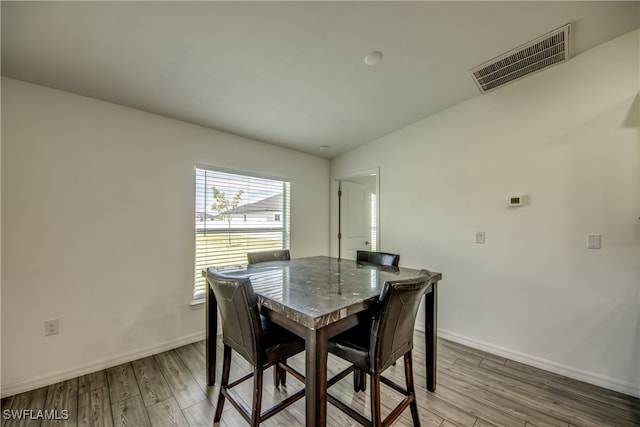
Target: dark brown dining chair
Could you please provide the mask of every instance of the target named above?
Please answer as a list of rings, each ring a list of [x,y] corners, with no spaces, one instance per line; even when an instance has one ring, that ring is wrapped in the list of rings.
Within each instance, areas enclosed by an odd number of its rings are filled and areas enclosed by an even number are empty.
[[[384,266],[398,267],[400,256],[401,255],[390,253],[358,250],[356,253],[356,261],[359,262]]]
[[[356,254],[356,260],[358,263],[371,264],[386,267],[398,267],[399,263],[400,255],[391,253],[370,251],[358,250]],[[354,373],[354,391],[365,391],[366,387],[366,379],[362,373],[357,370]],[[392,365],[396,365],[395,361]]]
[[[254,264],[263,262],[274,261],[281,261],[290,260],[290,251],[287,249],[280,250],[273,250],[247,253],[247,258],[248,264]]]
[[[330,387],[352,372],[362,372],[364,377],[369,373],[371,380],[371,420],[367,418],[328,393],[327,400],[361,424],[367,426],[387,426],[394,422],[409,405],[414,426],[420,426],[413,380],[412,356],[414,325],[421,300],[431,283],[430,274],[425,269],[418,278],[405,280],[389,281],[385,283],[372,315],[357,326],[330,339],[328,345],[329,352],[353,364],[329,380],[326,387]],[[382,420],[381,407],[381,382],[405,396],[398,406],[391,411],[386,418]],[[382,373],[400,357],[404,358],[406,388],[382,376]]]
[[[275,249],[277,250],[272,250],[247,253],[247,261],[249,265],[272,261],[285,261],[290,260],[290,251],[287,249]],[[274,386],[277,387],[281,384],[286,385],[286,370],[280,369],[279,365],[274,366],[273,375]],[[286,364],[286,359],[284,361]]]
[[[228,277],[218,273],[214,268],[208,268],[206,278],[216,298],[222,323],[224,352],[220,391],[213,423],[218,423],[222,415],[225,399],[228,399],[250,425],[256,427],[262,422],[279,412],[304,396],[304,388],[288,397],[273,407],[262,413],[261,408],[263,384],[263,371],[272,366],[277,366],[281,369],[287,371],[304,383],[304,376],[282,361],[304,350],[305,346],[304,340],[270,321],[260,313],[257,297],[254,292],[249,278]],[[232,349],[253,365],[253,371],[229,383]],[[254,382],[251,413],[231,389],[252,377]]]

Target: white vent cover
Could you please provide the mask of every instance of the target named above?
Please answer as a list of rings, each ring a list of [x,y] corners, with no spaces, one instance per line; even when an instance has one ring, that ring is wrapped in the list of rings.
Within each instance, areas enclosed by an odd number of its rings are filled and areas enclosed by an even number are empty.
[[[565,61],[570,58],[570,23],[530,42],[474,68],[469,71],[480,91],[484,93],[506,84]]]

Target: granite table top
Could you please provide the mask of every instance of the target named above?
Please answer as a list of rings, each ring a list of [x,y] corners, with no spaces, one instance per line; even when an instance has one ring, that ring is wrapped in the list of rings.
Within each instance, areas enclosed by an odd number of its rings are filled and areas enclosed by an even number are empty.
[[[255,264],[239,268],[216,270],[222,274],[235,277],[250,277],[254,289],[262,305],[312,330],[318,329],[366,309],[373,304],[380,293],[385,282],[413,278],[423,274],[428,275],[434,285],[442,278],[441,273],[407,268],[387,267],[359,263],[355,261],[321,256],[297,258],[288,261],[277,261]]]

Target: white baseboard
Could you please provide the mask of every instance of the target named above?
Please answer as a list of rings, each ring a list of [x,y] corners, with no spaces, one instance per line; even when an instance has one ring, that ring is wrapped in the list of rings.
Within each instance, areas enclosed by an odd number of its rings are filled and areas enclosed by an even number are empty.
[[[131,352],[119,354],[112,357],[101,359],[66,370],[60,371],[36,378],[25,381],[0,386],[0,397],[6,397],[32,390],[91,373],[116,366],[125,363],[173,349],[185,345],[205,339],[205,332],[200,332],[178,339],[169,341],[143,349],[139,349]]]
[[[628,395],[640,398],[640,387],[636,385],[611,378],[515,351],[502,347],[480,341],[446,330],[438,329],[438,336],[451,341],[551,372],[602,387]],[[205,339],[204,331],[175,340],[169,341],[150,347],[96,361],[67,370],[57,372],[26,381],[0,386],[0,397],[5,397],[46,386],[132,361]],[[425,331],[423,322],[416,322],[416,330]]]
[[[564,365],[548,360],[515,351],[488,343],[469,338],[465,336],[452,332],[446,330],[438,329],[438,336],[451,341],[528,365],[571,378],[631,396],[640,398],[640,386],[627,382]],[[416,328],[424,331],[424,324],[416,324]]]

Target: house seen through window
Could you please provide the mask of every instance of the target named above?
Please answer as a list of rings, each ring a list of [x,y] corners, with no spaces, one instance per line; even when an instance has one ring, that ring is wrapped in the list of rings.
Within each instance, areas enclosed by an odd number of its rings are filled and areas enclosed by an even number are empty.
[[[195,251],[194,300],[203,299],[207,283],[202,276],[202,270],[212,266],[219,267],[236,266],[246,264],[246,252],[274,249],[289,249],[289,229],[290,183],[280,179],[267,178],[223,170],[195,167]]]

